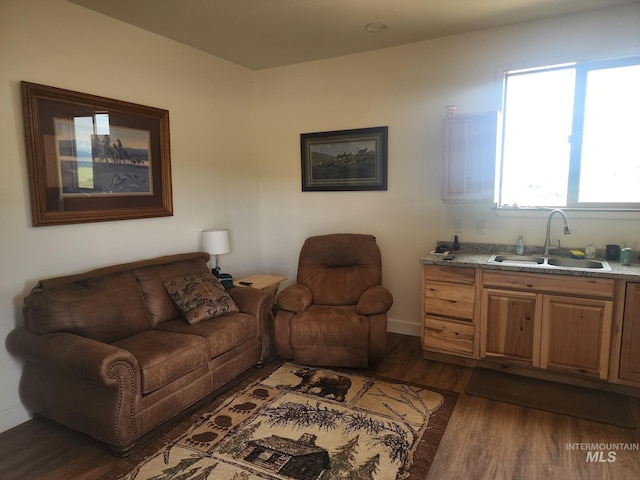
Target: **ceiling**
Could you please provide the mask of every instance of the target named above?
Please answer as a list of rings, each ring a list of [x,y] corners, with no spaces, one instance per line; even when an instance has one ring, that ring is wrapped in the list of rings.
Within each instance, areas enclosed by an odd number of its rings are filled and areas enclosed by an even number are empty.
[[[565,15],[590,10],[638,2],[640,0],[108,0],[68,0],[74,3],[255,70],[351,54],[478,30]],[[383,24],[386,28],[371,32],[364,27],[371,23]]]

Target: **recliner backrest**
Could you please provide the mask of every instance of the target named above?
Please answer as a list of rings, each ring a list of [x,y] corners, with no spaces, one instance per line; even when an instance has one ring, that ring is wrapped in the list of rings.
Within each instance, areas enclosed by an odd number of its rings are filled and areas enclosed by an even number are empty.
[[[370,287],[381,284],[381,254],[374,236],[362,234],[331,234],[311,237],[306,240],[300,253],[297,276],[297,282],[308,287],[312,293],[314,304],[327,305],[355,305],[364,291]]]

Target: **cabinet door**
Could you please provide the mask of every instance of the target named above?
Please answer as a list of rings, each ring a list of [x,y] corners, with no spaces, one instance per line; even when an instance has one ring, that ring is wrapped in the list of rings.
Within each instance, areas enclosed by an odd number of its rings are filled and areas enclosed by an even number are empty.
[[[544,295],[541,341],[540,367],[552,370],[560,370],[595,376],[603,379],[607,379],[610,346],[611,324],[613,302],[605,300],[596,300],[580,298]]]
[[[497,126],[497,112],[487,112],[471,114],[451,115],[444,118],[444,128],[442,200],[446,202],[493,202],[495,173]]]
[[[483,290],[482,319],[481,356],[486,358],[497,357],[524,362],[529,365],[538,366],[539,358],[541,307],[541,295],[529,292],[505,291],[485,288]]]
[[[626,380],[640,382],[640,283],[627,283],[622,336],[619,377]]]

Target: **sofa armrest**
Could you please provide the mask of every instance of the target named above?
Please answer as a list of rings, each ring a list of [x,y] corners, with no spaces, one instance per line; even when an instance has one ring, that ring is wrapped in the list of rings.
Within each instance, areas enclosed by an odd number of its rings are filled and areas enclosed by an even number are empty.
[[[308,287],[300,284],[294,284],[287,287],[279,293],[276,300],[276,304],[280,309],[296,313],[301,313],[312,304],[312,294]]]
[[[271,312],[273,304],[273,294],[254,288],[236,287],[229,290],[229,294],[239,307],[241,312],[256,317],[258,326],[258,334],[262,340],[262,350],[260,358],[260,362],[264,362],[271,352],[272,346],[273,324]]]
[[[367,315],[373,315],[387,312],[393,304],[393,298],[389,290],[381,285],[377,285],[369,288],[362,294],[358,302],[356,310],[358,314]]]
[[[136,358],[129,352],[115,346],[70,333],[61,332],[42,335],[33,333],[25,328],[20,328],[11,332],[7,338],[6,344],[9,351],[24,360],[70,376],[84,379],[93,382],[116,387],[118,383],[116,376],[111,370],[115,365],[124,363],[132,367],[131,371],[139,376],[139,368]]]
[[[254,316],[264,321],[273,304],[273,295],[264,291],[255,288],[235,287],[227,291],[229,294],[240,309],[241,313],[246,313]]]
[[[137,423],[136,403],[140,398],[140,369],[137,361],[131,353],[115,346],[66,332],[36,334],[23,327],[11,332],[7,338],[6,345],[9,351],[25,361],[20,386],[20,392],[23,404],[27,409],[99,439],[122,451],[127,451],[140,435]]]

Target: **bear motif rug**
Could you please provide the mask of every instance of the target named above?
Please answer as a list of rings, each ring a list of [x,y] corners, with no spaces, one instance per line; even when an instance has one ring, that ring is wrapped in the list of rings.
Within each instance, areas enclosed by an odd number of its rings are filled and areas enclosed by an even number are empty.
[[[285,363],[266,376],[226,400],[214,411],[207,413],[187,431],[144,460],[122,478],[126,480],[213,479],[235,480],[290,479],[308,480],[353,479],[388,479],[425,478],[457,398],[454,393],[321,368],[305,367],[291,363]],[[414,471],[415,463],[421,464],[419,475]]]

